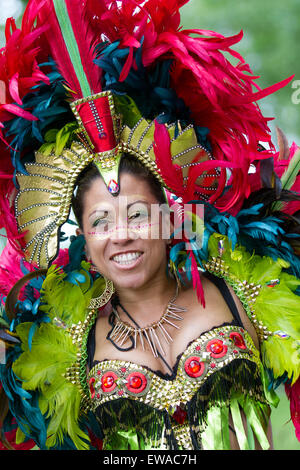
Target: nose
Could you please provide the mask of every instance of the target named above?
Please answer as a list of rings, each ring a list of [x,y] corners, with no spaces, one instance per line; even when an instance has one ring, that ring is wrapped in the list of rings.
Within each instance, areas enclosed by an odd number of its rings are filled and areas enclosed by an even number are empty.
[[[112,231],[111,234],[110,238],[112,242],[117,243],[124,243],[129,242],[137,238],[135,234],[130,228],[127,223],[121,223],[117,225],[116,225]]]
[[[111,236],[111,240],[116,242],[125,241],[129,239],[130,239],[127,224],[121,223],[117,225],[116,224],[112,231]]]

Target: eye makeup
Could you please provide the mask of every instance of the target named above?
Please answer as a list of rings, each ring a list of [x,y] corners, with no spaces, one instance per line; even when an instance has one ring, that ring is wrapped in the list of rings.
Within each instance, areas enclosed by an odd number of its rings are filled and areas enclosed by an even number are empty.
[[[96,238],[103,239],[114,236],[122,231],[124,236],[124,229],[128,229],[129,233],[129,236],[135,234],[134,238],[142,236],[142,238],[148,238],[147,234],[153,225],[157,225],[157,222],[151,220],[151,206],[147,201],[141,200],[136,200],[125,205],[123,200],[119,207],[118,219],[116,215],[116,210],[114,206],[112,208],[102,207],[96,207],[89,216],[89,225],[88,236]]]

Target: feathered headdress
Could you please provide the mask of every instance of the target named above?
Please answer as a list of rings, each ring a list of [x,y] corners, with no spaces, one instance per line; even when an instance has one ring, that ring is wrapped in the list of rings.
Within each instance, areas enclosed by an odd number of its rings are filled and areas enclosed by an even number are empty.
[[[1,157],[1,198],[5,200],[14,190],[12,181],[19,190],[16,206],[19,234],[15,225],[8,225],[8,235],[15,240],[25,233],[20,243],[32,262],[46,266],[56,255],[59,228],[68,218],[71,194],[76,180],[74,176],[92,161],[96,163],[110,191],[118,193],[118,163],[123,152],[130,152],[146,164],[164,186],[184,200],[207,200],[222,210],[235,210],[250,193],[249,166],[275,154],[266,120],[255,102],[288,83],[288,79],[265,90],[259,90],[248,65],[231,47],[241,39],[243,33],[227,38],[209,30],[181,30],[179,9],[186,1],[174,0],[166,2],[131,0],[118,1],[30,0],[19,30],[12,19],[8,20],[6,28],[7,45],[1,50],[0,77],[5,87],[5,100],[1,105],[2,146],[7,146]],[[3,207],[2,227],[12,218],[15,193]],[[82,155],[65,168],[68,149]],[[223,56],[223,51],[240,60],[235,67]],[[259,150],[259,142],[268,144],[269,150]],[[64,197],[58,197],[61,188],[67,186]],[[31,202],[37,199],[41,202],[39,206]]]
[[[183,30],[180,25],[180,8],[189,0],[29,0],[19,30],[12,18],[7,21],[5,30],[6,44],[0,51],[0,208],[0,228],[4,227],[10,243],[2,258],[1,277],[2,285],[9,269],[6,254],[18,262],[23,251],[30,264],[23,264],[22,273],[29,272],[37,266],[48,266],[58,253],[60,228],[69,216],[72,195],[77,178],[85,167],[93,161],[113,195],[119,192],[118,167],[123,153],[130,153],[149,169],[165,189],[170,203],[176,205],[180,216],[183,202],[205,203],[205,229],[202,248],[190,239],[181,240],[170,248],[170,261],[179,277],[184,270],[191,279],[200,299],[204,302],[199,273],[212,252],[217,276],[219,274],[218,256],[231,266],[233,275],[251,277],[256,285],[263,284],[255,320],[264,333],[265,323],[271,332],[263,353],[274,382],[287,380],[287,390],[291,398],[293,418],[298,427],[297,366],[290,367],[288,359],[296,336],[294,327],[298,285],[290,275],[300,277],[299,246],[299,152],[295,143],[290,150],[279,130],[279,153],[272,142],[267,119],[262,114],[256,102],[289,83],[292,77],[263,90],[259,88],[250,67],[233,48],[242,39],[242,33],[229,37],[205,29]],[[31,359],[39,361],[40,341],[48,341],[52,325],[42,310],[37,314],[39,298],[35,296],[35,284],[31,281],[30,301],[24,314],[33,322],[29,330],[29,323],[20,323],[19,334],[26,341],[26,370],[32,379]],[[17,393],[12,410],[21,416],[19,421],[34,420],[32,435],[39,444],[46,431],[34,397],[20,387],[11,375],[1,377],[6,394]],[[287,332],[275,329],[279,319],[272,320],[273,308],[269,308],[270,288],[280,297],[289,289],[285,283],[293,286],[296,293],[290,297],[288,321],[282,323]],[[71,389],[76,418],[52,415],[53,442],[62,429],[75,439],[85,438],[76,423],[80,399],[76,390]],[[84,278],[83,286],[74,282],[73,290],[85,306],[91,291],[82,287],[92,281],[84,268],[78,275]],[[55,291],[68,276],[51,267],[44,286],[55,285]],[[67,284],[66,293],[56,297],[58,308],[77,303]],[[282,270],[282,285],[269,279],[269,269],[262,273],[273,257],[277,273]],[[71,371],[77,350],[69,338],[60,331],[64,351],[69,347]],[[30,349],[36,326],[42,326],[32,355]],[[70,392],[65,388],[60,398],[63,403]],[[20,272],[16,269],[9,279],[12,284]],[[46,359],[56,369],[50,353]],[[246,299],[247,289],[243,287],[241,295]],[[233,65],[227,56],[233,57],[238,64]],[[269,307],[264,315],[264,298]],[[24,368],[21,358],[16,367]],[[1,290],[6,296],[9,285]],[[249,293],[249,306],[254,301]],[[56,396],[51,388],[51,401]],[[243,247],[234,251],[239,242]],[[258,255],[254,259],[247,251]],[[282,337],[288,346],[282,347]]]

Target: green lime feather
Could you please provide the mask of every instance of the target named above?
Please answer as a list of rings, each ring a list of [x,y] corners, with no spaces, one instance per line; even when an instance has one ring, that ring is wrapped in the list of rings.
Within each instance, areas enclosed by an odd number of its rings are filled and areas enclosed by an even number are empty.
[[[288,167],[287,168],[281,177],[282,189],[290,190],[294,184],[298,175],[300,172],[300,150],[296,151],[289,163]]]
[[[53,5],[55,9],[56,16],[59,23],[66,47],[68,51],[72,65],[73,65],[78,81],[80,85],[82,94],[84,97],[91,96],[92,92],[88,81],[85,73],[83,67],[79,50],[78,46],[73,30],[71,22],[69,17],[67,8],[65,2],[61,0],[53,0]]]
[[[87,309],[90,302],[93,297],[99,297],[103,291],[105,286],[105,279],[99,278],[91,284],[91,278],[87,270],[90,264],[82,262],[83,268],[75,273],[80,275],[80,282],[74,283],[68,280],[72,274],[68,275],[53,264],[49,269],[41,290],[41,310],[48,314],[51,320],[56,317],[69,326],[74,323],[85,320]]]
[[[88,449],[89,438],[78,426],[81,396],[77,386],[66,380],[64,376],[67,368],[72,366],[76,362],[77,346],[73,344],[71,336],[64,330],[51,323],[42,323],[33,338],[30,350],[28,344],[28,335],[32,323],[22,323],[17,328],[17,333],[22,341],[23,353],[13,364],[13,371],[22,381],[24,390],[39,390],[40,394],[39,402],[42,413],[49,419],[47,433],[48,437],[47,444],[49,448],[63,442],[64,436],[68,434],[78,449]]]
[[[224,245],[224,250],[221,257],[228,269],[228,273],[222,275],[232,286],[243,303],[251,321],[255,321],[254,326],[258,324],[266,328],[269,337],[261,342],[262,359],[264,366],[272,370],[275,378],[280,377],[287,373],[293,384],[300,375],[300,360],[298,347],[300,339],[300,330],[299,313],[300,297],[294,293],[300,284],[300,280],[282,270],[289,267],[289,263],[279,258],[276,261],[269,257],[248,253],[244,247],[236,246],[234,252],[227,237],[221,235]],[[259,287],[259,291],[251,308],[250,308],[242,287],[245,280],[247,284],[252,283]],[[209,248],[210,258],[219,256],[218,245],[220,234],[213,234],[209,240]]]

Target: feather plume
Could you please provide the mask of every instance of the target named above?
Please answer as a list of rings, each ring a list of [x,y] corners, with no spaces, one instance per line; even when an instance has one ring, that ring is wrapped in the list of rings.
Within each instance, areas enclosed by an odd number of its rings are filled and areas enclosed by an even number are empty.
[[[285,384],[285,388],[286,394],[290,402],[290,406],[291,418],[295,428],[295,433],[298,440],[300,441],[300,378],[299,378],[296,383],[295,382],[292,386],[289,384]]]
[[[40,68],[37,61],[38,57],[40,57],[39,38],[45,31],[47,27],[28,29],[17,29],[14,19],[9,18],[6,23],[5,33],[6,37],[6,45],[0,51],[0,76],[1,86],[0,119],[0,125],[3,130],[4,123],[8,122],[17,116],[30,121],[36,121],[37,117],[32,114],[23,104],[23,98],[31,91],[32,87],[37,86],[41,83],[50,84],[49,79]],[[3,134],[0,134],[1,139],[9,146],[9,140],[3,138]]]
[[[279,148],[279,152],[278,156],[277,161],[284,160],[289,158],[290,151],[289,148],[288,141],[283,131],[277,126],[276,127],[276,131],[278,144]]]
[[[63,442],[64,432],[69,435],[78,449],[88,449],[88,437],[80,428],[77,423],[79,412],[81,396],[76,386],[65,380],[64,373],[67,367],[71,366],[76,359],[77,348],[72,342],[72,338],[61,329],[51,324],[45,323],[40,326],[38,335],[33,338],[31,350],[29,350],[28,343],[29,330],[31,327],[31,323],[22,323],[17,328],[17,332],[22,341],[24,352],[13,364],[13,369],[17,376],[23,380],[23,390],[34,390],[39,389],[41,393],[40,400],[41,412],[49,417],[49,422],[47,430],[47,447],[53,447],[59,442]]]
[[[296,214],[300,209],[300,202],[296,201],[297,197],[300,193],[300,150],[294,141],[290,148],[288,146],[287,140],[282,131],[281,130],[278,138],[280,151],[274,156],[274,170],[276,174],[281,180],[281,189],[293,191],[295,195],[295,200],[284,204],[280,202],[275,202],[272,208],[274,210],[281,210],[288,214]]]
[[[98,12],[92,21],[94,26],[101,24],[103,36],[107,41],[97,58],[97,64],[105,69],[103,86],[113,87],[117,90],[127,93],[134,99],[138,99],[137,86],[140,93],[141,87],[159,63],[169,61],[168,80],[160,97],[161,105],[165,102],[165,109],[160,111],[166,113],[166,120],[170,117],[169,111],[176,98],[176,107],[181,110],[196,127],[209,129],[207,138],[215,159],[243,165],[233,170],[232,187],[221,197],[221,186],[216,199],[211,199],[222,211],[239,209],[244,198],[250,194],[252,178],[248,174],[250,162],[271,157],[274,151],[267,119],[263,117],[256,101],[286,85],[293,77],[288,78],[263,90],[254,82],[257,78],[243,59],[232,47],[240,41],[243,35],[242,31],[234,36],[226,37],[213,31],[199,30],[180,30],[180,8],[184,2],[161,0],[158,9],[156,0],[125,0],[118,2],[107,0],[97,7],[96,2],[86,2],[94,5]],[[154,81],[150,84],[144,85],[146,91],[140,95],[141,103],[137,102],[138,108],[150,100],[147,110],[152,109],[158,84]],[[271,149],[260,154],[258,149],[258,142],[267,142]],[[224,55],[224,51],[239,61],[235,67]],[[173,94],[166,104],[167,89],[172,90]],[[222,186],[224,187],[225,171],[221,171]],[[180,99],[184,106],[178,107]],[[183,119],[177,115],[176,119]]]
[[[282,188],[287,190],[291,189],[294,185],[296,179],[300,173],[300,149],[298,149],[290,160],[287,168],[283,174],[281,178]]]
[[[33,0],[29,3],[27,15],[29,23],[36,17],[37,23],[40,27],[48,27],[45,33],[48,43],[48,47],[51,55],[54,59],[60,72],[64,78],[68,87],[72,92],[72,100],[77,99],[101,91],[101,72],[93,62],[93,45],[95,38],[86,20],[85,11],[80,0],[66,0],[62,1],[52,0]]]
[[[157,122],[157,119],[155,122],[154,143],[153,147],[156,159],[157,166],[160,170],[161,175],[168,186],[180,197],[184,195],[183,181],[181,168],[177,165],[172,163],[171,153],[170,148],[170,137],[168,132],[166,126]]]
[[[198,265],[194,254],[192,251],[189,251],[189,256],[191,264],[191,274],[193,285],[193,287],[196,291],[199,302],[201,303],[204,308],[205,306],[205,301],[203,288],[200,276],[199,271]]]
[[[11,242],[8,242],[5,247],[2,251],[0,258],[0,295],[5,298],[8,294],[11,289],[24,275],[24,270],[22,270],[22,266],[21,261],[23,257],[12,245]],[[34,271],[34,266],[33,266],[26,262],[24,262],[24,267],[30,272]],[[23,288],[20,293],[20,299],[24,299],[25,292],[25,288]]]

